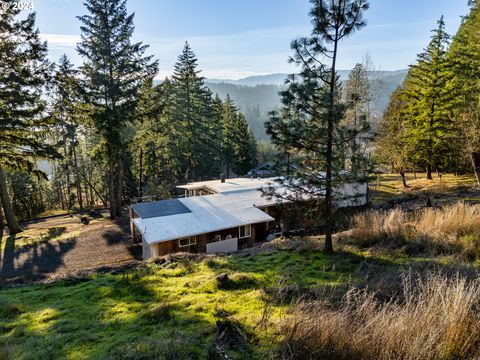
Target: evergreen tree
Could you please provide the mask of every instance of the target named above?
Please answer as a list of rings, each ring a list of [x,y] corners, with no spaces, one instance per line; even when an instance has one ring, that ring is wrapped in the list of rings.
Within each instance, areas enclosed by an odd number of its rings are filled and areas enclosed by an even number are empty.
[[[210,177],[218,174],[217,152],[214,145],[215,129],[216,124],[215,119],[210,118],[209,107],[212,102],[211,92],[205,87],[204,80],[197,68],[198,64],[194,53],[187,42],[175,65],[172,79],[173,95],[170,110],[170,115],[174,130],[172,134],[175,140],[176,153],[181,157],[179,163],[183,181],[197,180]]]
[[[235,132],[237,114],[238,110],[228,94],[223,104],[222,117],[222,145],[221,143],[223,168],[226,173],[227,178],[231,177],[230,176],[230,171],[232,167],[235,160],[236,152],[237,140]]]
[[[408,124],[406,115],[407,111],[407,103],[403,95],[404,90],[403,87],[398,87],[392,95],[390,102],[387,109],[384,114],[379,127],[377,146],[377,150],[378,156],[382,162],[388,163],[391,167],[401,175],[403,186],[408,188],[405,177],[406,168],[412,164],[411,159],[411,150],[409,146],[409,137]]]
[[[238,175],[244,175],[253,167],[256,156],[256,142],[252,131],[249,127],[242,113],[237,113],[234,119],[234,126],[233,131],[235,141],[234,148],[234,156],[232,166],[233,171]]]
[[[287,181],[286,185],[294,188],[296,193],[320,196],[325,192],[325,252],[333,251],[332,237],[333,225],[332,197],[335,185],[340,179],[343,168],[340,159],[344,157],[342,132],[340,121],[344,115],[345,106],[340,101],[340,88],[336,70],[339,44],[343,39],[364,26],[363,13],[370,7],[365,0],[312,0],[312,9],[310,13],[314,27],[310,38],[297,39],[291,44],[295,54],[290,60],[302,68],[300,74],[289,78],[287,91],[282,92],[282,102],[284,107],[280,116],[274,112],[267,126],[267,131],[272,137],[273,142],[283,151],[292,151],[296,156],[300,167],[294,176],[296,181]],[[329,64],[323,64],[324,58],[331,59]]]
[[[55,150],[44,141],[44,133],[49,124],[44,115],[45,103],[41,97],[41,92],[48,76],[49,66],[46,59],[47,51],[47,45],[39,40],[39,32],[35,28],[35,14],[32,13],[25,17],[18,17],[20,10],[11,7],[7,10],[3,10],[0,19],[0,198],[4,213],[11,234],[19,233],[20,229],[14,213],[10,197],[7,190],[5,170],[10,169],[26,170],[32,173],[41,174],[36,168],[36,158],[41,157],[54,157],[58,156]]]
[[[134,29],[133,19],[135,15],[127,13],[126,0],[85,0],[85,5],[89,14],[78,17],[82,24],[81,29],[81,40],[76,49],[84,59],[82,70],[83,85],[85,99],[90,106],[93,125],[99,132],[105,140],[109,167],[108,172],[110,208],[110,217],[115,218],[119,213],[122,200],[124,148],[126,148],[125,137],[127,125],[133,121],[141,87],[149,79],[157,72],[157,62],[152,60],[152,56],[144,56],[147,46],[140,43],[132,43],[131,39]]]
[[[480,49],[478,45],[480,42],[480,4],[476,1],[471,1],[471,6],[470,13],[463,20],[457,33],[454,37],[451,44],[447,58],[453,69],[453,77],[451,82],[455,97],[454,106],[455,119],[460,133],[458,143],[462,145],[463,152],[470,162],[474,173],[476,177],[478,186],[480,186],[480,69]]]
[[[176,161],[174,145],[174,139],[172,135],[175,129],[168,116],[168,107],[172,101],[173,91],[171,82],[167,79],[160,85],[154,86],[152,81],[147,82],[142,90],[138,110],[135,139],[131,147],[131,151],[135,154],[135,167],[134,172],[138,180],[139,196],[150,195],[168,195],[173,188],[179,175],[177,171],[178,166]]]
[[[370,120],[371,114],[369,105],[372,99],[371,87],[366,68],[361,64],[356,64],[350,73],[346,82],[344,93],[347,109],[344,117],[343,124],[346,132],[346,136],[349,140],[348,161],[345,168],[356,174],[360,171],[367,171],[368,163],[366,156],[366,152],[370,137]]]
[[[78,71],[74,69],[67,56],[63,55],[59,60],[53,79],[53,98],[51,112],[51,116],[54,120],[56,124],[57,141],[63,154],[63,158],[61,161],[60,171],[55,175],[63,177],[66,185],[67,195],[67,208],[72,209],[75,198],[80,209],[83,209],[83,198],[81,184],[81,179],[77,156],[78,138],[77,140],[78,124],[77,113],[79,112],[78,83],[77,75]],[[76,189],[76,196],[71,193],[72,187]]]
[[[226,172],[227,178],[230,177],[230,171],[232,171],[237,175],[243,175],[249,171],[253,166],[256,155],[256,143],[255,138],[243,114],[241,114],[228,94],[223,104],[221,124],[222,124],[221,138],[222,162],[222,169]]]
[[[451,151],[451,138],[454,133],[452,117],[452,100],[453,92],[449,85],[452,74],[446,56],[450,37],[445,31],[445,25],[443,17],[438,21],[438,27],[435,31],[426,50],[418,55],[417,63],[412,67],[406,80],[404,95],[409,105],[408,117],[410,122],[410,145],[415,154],[416,161],[427,169],[427,179],[432,179],[432,170],[441,169],[444,164],[443,160]]]

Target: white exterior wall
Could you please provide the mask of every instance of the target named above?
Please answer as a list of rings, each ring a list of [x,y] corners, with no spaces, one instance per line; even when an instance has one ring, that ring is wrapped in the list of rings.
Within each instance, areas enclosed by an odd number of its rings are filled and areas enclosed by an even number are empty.
[[[335,195],[338,199],[334,201],[336,207],[348,207],[361,206],[367,204],[367,189],[368,185],[365,181],[365,183],[347,183],[342,185],[339,189],[335,190]]]
[[[142,254],[143,260],[146,260],[150,258],[157,257],[159,253],[157,244],[148,244],[143,238],[142,240]]]
[[[209,253],[227,253],[234,252],[238,251],[238,238],[230,238],[232,239],[228,239],[206,244],[206,252]]]

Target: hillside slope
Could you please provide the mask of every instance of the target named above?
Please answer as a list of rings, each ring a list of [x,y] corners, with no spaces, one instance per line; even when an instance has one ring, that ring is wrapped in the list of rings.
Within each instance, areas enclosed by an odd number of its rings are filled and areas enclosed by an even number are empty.
[[[280,107],[281,103],[279,93],[285,88],[284,84],[287,74],[271,74],[269,75],[257,76],[236,80],[207,80],[206,83],[212,92],[217,93],[222,99],[226,99],[227,93],[231,97],[244,114],[257,139],[267,139],[264,129],[264,123],[268,118],[268,112]],[[387,107],[390,97],[393,92],[403,81],[408,70],[400,70],[396,71],[374,71],[369,74],[372,80],[374,100],[372,104],[372,109],[378,117],[381,115]],[[339,75],[344,82],[348,77],[349,71],[344,70],[340,70]]]

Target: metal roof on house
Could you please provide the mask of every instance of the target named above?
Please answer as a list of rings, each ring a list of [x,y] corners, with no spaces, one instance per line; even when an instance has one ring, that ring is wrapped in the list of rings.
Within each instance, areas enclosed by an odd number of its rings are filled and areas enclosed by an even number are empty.
[[[256,207],[256,203],[263,205],[276,203],[277,199],[268,199],[262,196],[261,191],[252,191],[227,193],[192,197],[177,199],[191,212],[175,214],[170,216],[162,216],[150,218],[136,218],[133,220],[146,242],[150,244],[193,236],[246,225],[270,221],[275,219]]]
[[[243,179],[228,179],[223,183],[219,180],[201,182],[184,185],[178,188],[191,189],[200,189],[206,186],[217,194],[197,196],[132,205],[139,217],[132,220],[148,244],[184,238],[241,226],[276,220],[260,209],[266,207],[289,201],[295,194],[292,190],[277,182],[274,178],[266,179]],[[339,207],[356,205],[360,205],[366,202],[367,183],[363,184],[344,184],[339,191],[342,195],[336,200]],[[265,196],[261,189],[269,188],[274,186],[277,194],[281,194],[283,198]],[[315,198],[308,195],[298,196],[298,200],[306,201]],[[324,191],[318,190],[318,196],[322,195]],[[359,195],[363,196],[357,199]]]
[[[144,219],[181,214],[192,212],[184,204],[177,199],[171,199],[167,200],[152,202],[133,204],[132,207],[139,216]]]
[[[221,180],[214,180],[199,182],[189,183],[185,185],[176,186],[180,189],[191,190],[206,188],[216,193],[221,193],[234,191],[241,190],[254,190],[259,189],[266,186],[275,185],[275,178],[235,178],[233,179],[227,179],[222,184]]]

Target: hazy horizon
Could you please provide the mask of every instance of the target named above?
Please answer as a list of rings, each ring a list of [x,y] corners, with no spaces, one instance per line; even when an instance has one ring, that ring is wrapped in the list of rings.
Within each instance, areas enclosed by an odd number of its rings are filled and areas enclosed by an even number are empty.
[[[292,73],[296,68],[287,61],[291,53],[290,42],[297,37],[309,35],[311,28],[309,13],[310,5],[309,0],[267,0],[259,2],[248,0],[238,3],[207,0],[200,2],[189,0],[178,1],[164,0],[153,2],[129,0],[127,4],[128,11],[135,13],[135,25],[134,40],[150,45],[148,52],[159,60],[158,80],[172,73],[174,64],[186,40],[190,43],[199,60],[199,66],[203,76],[213,79],[235,80],[251,76],[280,73]],[[467,1],[435,0],[393,0],[389,1],[371,0],[366,16],[368,23],[367,27],[344,41],[341,46],[338,67],[346,70],[350,69],[368,53],[376,69],[389,71],[405,69],[415,61],[416,56],[426,45],[439,17],[444,14],[448,33],[453,33],[457,30],[461,16],[468,12]],[[80,37],[80,24],[76,17],[87,13],[81,1],[64,0],[34,0],[34,6],[37,13],[37,25],[43,38],[49,42],[49,58],[55,61],[65,52],[77,66],[82,62],[74,48]]]

